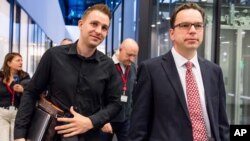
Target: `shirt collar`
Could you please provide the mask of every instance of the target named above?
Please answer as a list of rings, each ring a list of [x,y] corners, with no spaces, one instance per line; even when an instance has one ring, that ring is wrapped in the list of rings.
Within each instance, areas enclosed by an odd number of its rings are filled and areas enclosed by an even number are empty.
[[[117,52],[112,56],[112,59],[115,65],[119,65],[121,68],[124,75],[126,71],[126,66],[119,61],[118,59],[119,51],[115,51]]]
[[[199,66],[198,61],[197,52],[196,52],[194,57],[192,59],[188,60],[182,56],[176,51],[174,47],[172,47],[171,51],[173,55],[173,57],[177,67],[180,68],[178,67],[183,67],[187,61],[189,61],[193,63],[194,67],[198,67]]]
[[[69,48],[68,54],[71,55],[75,55],[79,56],[85,60],[95,60],[99,62],[100,60],[100,58],[102,55],[103,54],[96,49],[93,55],[87,58],[79,55],[77,52],[77,47],[78,39],[75,43],[71,44],[68,46]]]
[[[68,45],[69,49],[68,54],[73,55],[77,55],[77,48],[76,50],[77,46],[78,40],[72,44]]]
[[[115,64],[121,63],[120,62],[117,57],[118,55],[117,51],[112,57],[112,59],[114,63]]]

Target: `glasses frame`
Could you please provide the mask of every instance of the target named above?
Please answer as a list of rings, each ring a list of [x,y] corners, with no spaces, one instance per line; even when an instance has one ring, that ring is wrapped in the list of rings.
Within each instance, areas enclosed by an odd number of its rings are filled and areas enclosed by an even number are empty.
[[[178,27],[179,28],[185,30],[190,30],[190,29],[193,25],[195,29],[200,31],[200,30],[204,29],[205,25],[205,23],[201,22],[192,23],[186,22],[181,22],[181,23],[174,25],[173,29]]]

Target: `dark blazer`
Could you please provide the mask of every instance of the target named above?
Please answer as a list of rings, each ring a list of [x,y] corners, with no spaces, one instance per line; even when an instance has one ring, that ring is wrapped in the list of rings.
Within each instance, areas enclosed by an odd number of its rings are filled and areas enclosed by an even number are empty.
[[[122,108],[119,113],[120,114],[118,114],[111,120],[111,124],[113,122],[124,122],[130,118],[132,109],[131,107],[132,103],[132,95],[133,89],[135,85],[136,77],[136,65],[133,63],[132,62],[130,69],[127,82],[126,85],[127,87],[126,94],[128,97],[127,102],[121,102],[122,106]],[[121,82],[120,87],[120,94],[119,92],[120,96],[123,92],[122,89],[123,85]],[[121,77],[119,73],[117,73],[118,77]]]
[[[129,138],[130,141],[192,141],[192,128],[183,89],[177,70],[171,51],[168,52],[168,53],[162,56],[142,62],[138,69],[137,82],[133,96],[133,108]],[[215,141],[229,141],[229,126],[225,109],[226,98],[222,72],[219,66],[201,58],[197,58],[199,63],[204,86],[207,111],[209,117],[212,137],[213,137]]]

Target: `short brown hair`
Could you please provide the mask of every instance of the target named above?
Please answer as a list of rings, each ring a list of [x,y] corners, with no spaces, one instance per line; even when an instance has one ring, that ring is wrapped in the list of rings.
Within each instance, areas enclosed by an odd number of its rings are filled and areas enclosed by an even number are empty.
[[[103,13],[108,16],[111,21],[111,12],[107,5],[103,4],[96,4],[92,6],[87,9],[83,14],[81,18],[82,19],[86,18],[89,14],[90,13],[95,10],[99,11]]]
[[[171,17],[170,22],[171,29],[172,28],[174,28],[174,25],[176,18],[177,15],[180,11],[188,9],[193,9],[199,11],[202,16],[204,22],[205,17],[205,13],[203,8],[201,8],[198,4],[194,3],[186,3],[184,4],[183,4],[176,8],[174,12]]]

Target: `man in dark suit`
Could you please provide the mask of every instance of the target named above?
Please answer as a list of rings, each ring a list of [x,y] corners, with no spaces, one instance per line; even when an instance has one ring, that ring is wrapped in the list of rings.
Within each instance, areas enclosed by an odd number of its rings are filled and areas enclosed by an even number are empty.
[[[133,108],[129,138],[130,141],[216,141],[229,141],[229,126],[225,108],[225,98],[226,98],[222,72],[219,66],[197,56],[197,49],[202,42],[204,31],[204,10],[194,3],[190,3],[182,5],[176,9],[171,18],[171,28],[169,31],[170,37],[173,43],[173,48],[167,54],[141,63],[138,70],[137,83],[133,96]]]

